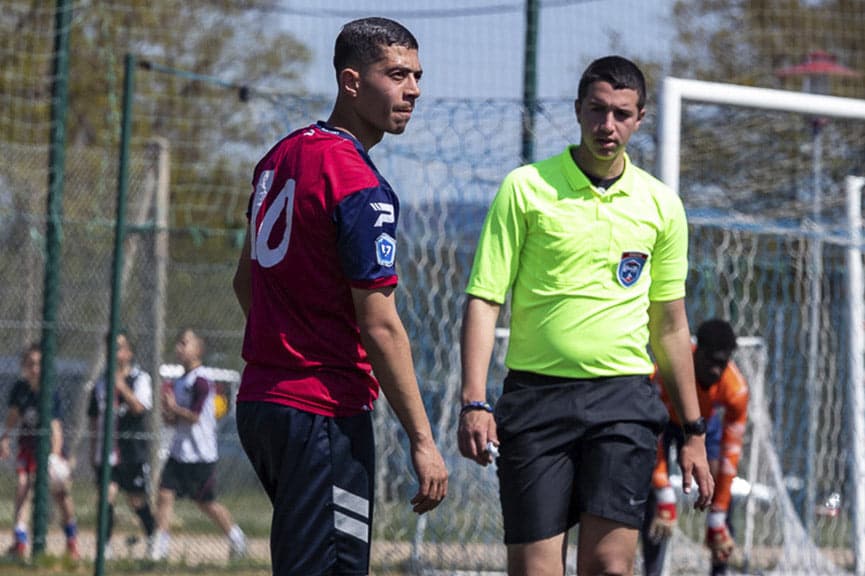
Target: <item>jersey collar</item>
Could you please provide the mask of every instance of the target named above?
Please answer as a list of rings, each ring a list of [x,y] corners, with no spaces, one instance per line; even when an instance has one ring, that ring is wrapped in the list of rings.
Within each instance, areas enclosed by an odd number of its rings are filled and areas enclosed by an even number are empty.
[[[317,128],[329,134],[345,139],[352,143],[355,148],[359,151],[364,158],[369,158],[368,154],[361,142],[350,133],[346,131],[333,126],[322,120],[318,120],[315,124]]]
[[[597,196],[598,192],[589,179],[576,164],[572,156],[571,151],[576,146],[572,145],[567,147],[561,157],[563,170],[566,178],[571,188],[575,191],[583,191],[587,189]],[[622,194],[629,195],[633,193],[634,187],[633,169],[629,157],[626,152],[623,157],[625,164],[623,174],[603,196],[610,196],[614,194]]]

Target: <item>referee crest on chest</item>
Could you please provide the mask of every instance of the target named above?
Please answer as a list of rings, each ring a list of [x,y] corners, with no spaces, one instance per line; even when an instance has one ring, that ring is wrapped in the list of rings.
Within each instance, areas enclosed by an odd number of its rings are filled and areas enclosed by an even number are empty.
[[[622,253],[617,269],[616,275],[618,283],[623,287],[628,288],[636,284],[640,277],[645,264],[648,259],[648,254],[635,251],[627,251]]]

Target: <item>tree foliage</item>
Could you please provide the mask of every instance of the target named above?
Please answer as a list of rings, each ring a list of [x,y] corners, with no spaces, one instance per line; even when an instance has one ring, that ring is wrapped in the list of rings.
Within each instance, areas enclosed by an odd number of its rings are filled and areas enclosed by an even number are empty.
[[[813,118],[730,107],[695,108],[684,115],[685,135],[682,171],[683,194],[696,191],[700,198],[691,198],[698,204],[743,212],[796,219],[809,214],[816,176],[827,193],[824,215],[838,215],[843,208],[843,195],[834,192],[844,175],[862,168],[862,152],[865,147],[865,122],[817,122]],[[670,70],[673,76],[726,83],[797,91],[803,89],[803,77],[777,75],[779,69],[802,63],[812,52],[825,51],[837,57],[837,62],[853,70],[859,76],[830,76],[826,82],[829,94],[853,98],[865,98],[865,19],[860,0],[678,0],[674,6],[674,22],[678,34]],[[821,135],[824,151],[821,155],[814,136]],[[716,187],[714,198],[708,188]],[[819,161],[820,175],[814,175]]]
[[[835,55],[839,62],[860,73],[859,78],[837,78],[832,82],[831,91],[834,95],[860,98],[865,97],[865,37],[861,32],[865,27],[865,13],[859,0],[677,0],[673,10],[677,39],[672,65],[672,74],[706,80],[775,88],[800,89],[799,80],[793,77],[782,82],[774,73],[780,68],[800,63],[813,51],[824,51]]]
[[[99,146],[116,143],[125,53],[132,53],[143,59],[236,83],[283,92],[302,93],[302,73],[310,58],[309,50],[276,24],[267,9],[272,1],[242,2],[231,0],[194,1],[162,0],[158,2],[81,0],[72,3],[73,17],[70,35],[68,138],[72,145]],[[31,102],[29,124],[45,125],[51,78],[54,15],[48,3],[37,0],[5,0],[4,16],[0,21],[0,35],[15,40],[0,53],[0,64],[9,72],[0,77],[0,94],[17,94]],[[184,95],[195,96],[195,83],[188,83]],[[44,143],[44,133],[31,136],[35,142]]]
[[[273,20],[272,0],[240,2],[233,0],[139,2],[135,0],[82,0],[70,3],[72,11],[66,127],[67,152],[74,154],[76,149],[104,151],[101,155],[91,156],[87,167],[68,168],[92,181],[88,184],[78,182],[77,186],[90,192],[66,203],[70,214],[90,219],[105,209],[105,196],[100,191],[113,192],[121,123],[125,55],[133,53],[138,61],[177,71],[176,75],[140,67],[135,70],[133,117],[133,147],[140,150],[152,136],[165,138],[171,146],[173,202],[184,207],[194,200],[194,187],[181,179],[196,180],[198,192],[236,183],[225,177],[238,147],[267,145],[250,120],[257,110],[240,97],[260,91],[303,94],[302,74],[311,57],[307,49]],[[0,97],[10,104],[0,116],[0,141],[44,146],[50,138],[50,96],[53,60],[54,2],[6,0],[0,26],[4,49],[0,51]],[[218,214],[210,224],[225,225],[225,218]],[[251,168],[241,166],[244,178]]]

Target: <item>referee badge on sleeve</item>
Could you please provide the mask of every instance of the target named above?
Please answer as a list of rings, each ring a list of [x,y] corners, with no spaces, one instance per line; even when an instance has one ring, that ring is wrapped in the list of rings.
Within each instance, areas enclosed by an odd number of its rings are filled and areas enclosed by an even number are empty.
[[[617,279],[620,285],[626,288],[633,286],[639,280],[644,266],[648,258],[648,254],[634,251],[630,251],[622,253],[617,269]]]

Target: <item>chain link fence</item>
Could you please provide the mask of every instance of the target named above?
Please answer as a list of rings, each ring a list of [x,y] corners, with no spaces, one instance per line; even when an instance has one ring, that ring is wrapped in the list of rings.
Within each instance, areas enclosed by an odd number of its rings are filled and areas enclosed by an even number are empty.
[[[778,525],[792,518],[806,527],[807,538],[840,570],[852,569],[846,400],[847,356],[846,234],[841,230],[843,176],[861,168],[865,139],[862,126],[831,124],[824,128],[824,145],[829,152],[818,176],[825,201],[819,230],[815,230],[810,198],[814,180],[813,133],[806,117],[693,107],[684,120],[681,190],[692,223],[687,307],[693,325],[714,315],[730,319],[740,336],[759,337],[766,362],[748,375],[763,378],[769,439],[780,466],[780,480],[765,468],[750,483],[785,493],[791,505],[771,504],[754,530],[750,556],[734,558],[739,568],[770,570],[778,566],[786,545]],[[234,424],[232,400],[240,370],[243,316],[233,297],[231,282],[243,235],[253,164],[276,139],[329,113],[329,98],[267,92],[151,66],[136,71],[121,323],[135,344],[138,362],[154,376],[155,393],[172,372],[174,337],[182,327],[192,326],[207,340],[206,364],[215,369],[230,409],[220,421],[219,497],[251,539],[251,554],[243,566],[268,566],[269,505],[241,449]],[[504,572],[505,565],[496,473],[461,458],[455,445],[459,396],[459,330],[467,277],[485,211],[504,173],[519,165],[523,104],[512,98],[423,98],[404,136],[387,136],[370,155],[401,197],[398,307],[411,339],[418,379],[433,428],[451,473],[449,497],[436,511],[417,519],[407,503],[415,488],[404,435],[384,399],[373,415],[378,443],[373,557],[374,573]],[[86,558],[93,558],[97,503],[86,410],[88,393],[105,369],[118,168],[115,137],[96,143],[71,142],[67,148],[57,335],[57,386],[62,398],[67,449],[75,464],[73,489]],[[20,350],[41,336],[45,255],[45,211],[48,156],[44,80],[33,81],[23,67],[9,68],[37,106],[5,84],[0,94],[11,112],[0,117],[0,324],[0,417],[5,417],[7,392],[18,375]],[[191,564],[227,566],[228,544],[216,528],[187,501],[176,506],[170,567]],[[543,98],[536,103],[534,140],[538,159],[558,152],[579,137],[571,98]],[[701,546],[703,515],[683,513],[673,573],[693,573],[691,558],[708,558]],[[136,519],[121,503],[113,541],[114,559],[141,559],[145,551]],[[650,170],[656,158],[656,108],[651,99],[649,113],[630,145],[631,159]],[[12,518],[14,463],[0,461],[0,518]],[[506,339],[498,338],[488,387],[491,402],[500,395]],[[155,482],[169,428],[156,413],[151,421]],[[117,127],[118,77],[106,84],[106,113]],[[814,498],[840,494],[837,514],[816,516]],[[820,238],[819,297],[812,292],[814,238]],[[746,518],[741,507],[734,517],[737,542],[744,551]],[[34,13],[43,43],[49,36],[50,10]],[[51,546],[63,541],[52,521]],[[816,355],[809,351],[812,330],[818,334]],[[751,463],[746,455],[740,467],[741,476]],[[0,547],[8,536],[0,525]],[[809,311],[818,306],[817,325]]]

